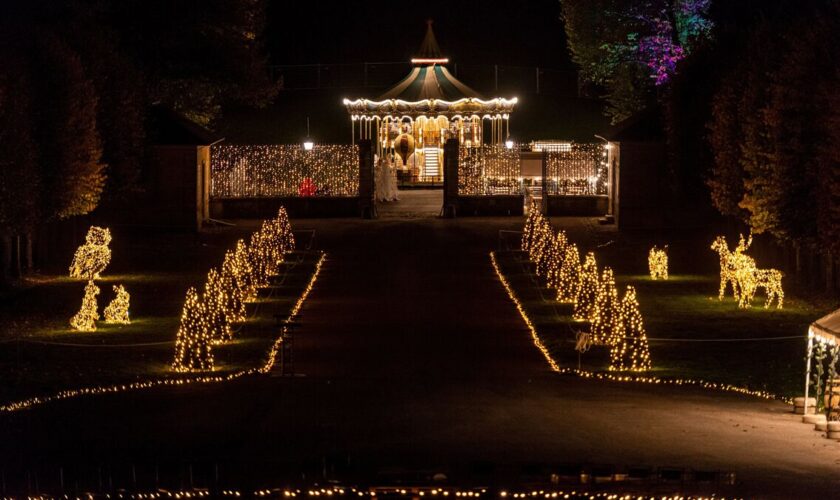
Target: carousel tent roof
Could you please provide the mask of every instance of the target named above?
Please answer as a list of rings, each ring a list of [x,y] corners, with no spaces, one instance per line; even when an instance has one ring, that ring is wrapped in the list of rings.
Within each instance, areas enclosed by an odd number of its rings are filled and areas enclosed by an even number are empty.
[[[465,98],[480,98],[481,96],[475,91],[458,80],[443,66],[434,64],[413,68],[409,75],[392,88],[378,98],[379,100],[398,99],[409,101],[418,101],[426,99],[437,99],[449,101],[454,101]]]
[[[810,325],[809,330],[809,334],[829,343],[837,343],[840,339],[840,309],[838,309],[817,320]]]

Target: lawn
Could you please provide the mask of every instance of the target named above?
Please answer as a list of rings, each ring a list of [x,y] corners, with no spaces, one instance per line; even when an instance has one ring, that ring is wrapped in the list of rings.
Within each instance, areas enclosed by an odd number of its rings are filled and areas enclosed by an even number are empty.
[[[619,293],[628,285],[635,286],[649,339],[653,370],[650,374],[662,377],[700,379],[769,391],[786,397],[802,392],[807,326],[837,306],[832,299],[813,295],[787,285],[784,309],[764,309],[762,295],[757,296],[752,309],[740,310],[731,295],[720,302],[717,297],[719,281],[718,273],[712,269],[717,257],[696,242],[679,241],[672,250],[672,270],[686,273],[673,275],[666,281],[654,281],[646,274],[648,242],[639,238],[598,235],[587,238],[579,233],[572,241],[584,240],[583,251],[594,250],[600,265],[610,265],[616,270]],[[513,251],[499,253],[497,257],[501,269],[522,302],[553,357],[562,367],[578,367],[590,370],[606,370],[608,365],[608,349],[596,346],[580,356],[575,350],[575,332],[589,330],[589,323],[572,321],[572,305],[556,303],[553,291],[545,288],[535,276],[525,253]],[[796,339],[743,340],[792,336]]]
[[[236,239],[248,235],[253,228],[229,228],[195,235],[171,233],[140,234],[129,231],[116,232],[112,249],[112,263],[97,283],[101,291],[98,299],[100,314],[113,296],[112,285],[122,283],[131,295],[131,325],[110,325],[99,320],[96,332],[79,333],[69,328],[69,319],[80,307],[85,282],[57,274],[40,274],[15,290],[8,291],[0,309],[0,384],[0,404],[35,396],[49,395],[65,389],[117,384],[177,376],[170,368],[173,357],[175,336],[186,291],[189,286],[202,286],[208,269],[221,263],[225,250],[234,246]],[[233,342],[213,348],[217,373],[226,373],[260,365],[278,333],[276,315],[286,316],[309,282],[319,255],[313,251],[289,254],[277,283],[248,308],[250,319],[234,328],[238,332]],[[72,250],[67,257],[68,265],[72,257]]]

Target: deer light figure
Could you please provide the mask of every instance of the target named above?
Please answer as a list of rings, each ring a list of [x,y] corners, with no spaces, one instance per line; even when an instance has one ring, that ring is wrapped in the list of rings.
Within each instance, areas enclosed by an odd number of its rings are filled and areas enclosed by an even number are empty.
[[[711,245],[711,249],[717,251],[720,257],[720,275],[719,300],[723,300],[727,287],[731,285],[733,292],[733,297],[740,302],[742,292],[739,277],[739,272],[743,276],[756,268],[754,259],[744,253],[752,242],[752,236],[745,240],[742,234],[740,236],[739,243],[734,251],[730,251],[726,239],[722,236],[718,236]]]

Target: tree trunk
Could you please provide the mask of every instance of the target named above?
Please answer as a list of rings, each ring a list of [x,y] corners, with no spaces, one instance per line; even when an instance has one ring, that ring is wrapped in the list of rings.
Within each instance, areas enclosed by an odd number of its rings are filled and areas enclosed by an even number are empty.
[[[16,235],[15,240],[16,244],[15,253],[15,263],[16,277],[20,279],[23,275],[22,269],[21,254],[21,239],[20,235]]]
[[[33,238],[32,231],[28,230],[25,234],[25,261],[26,269],[27,273],[31,273],[34,271],[33,248]]]
[[[11,277],[12,248],[12,237],[7,234],[2,236],[2,271],[1,276],[4,283],[9,281]]]

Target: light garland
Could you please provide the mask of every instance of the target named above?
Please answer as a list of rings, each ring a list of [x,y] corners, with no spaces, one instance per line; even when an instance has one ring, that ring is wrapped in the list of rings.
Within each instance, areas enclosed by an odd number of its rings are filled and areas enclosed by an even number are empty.
[[[602,272],[598,285],[598,291],[592,316],[590,332],[593,340],[597,345],[609,344],[609,339],[611,335],[617,308],[619,307],[618,295],[613,270],[609,267],[605,267]]]
[[[108,304],[104,310],[104,316],[106,323],[119,324],[130,324],[129,312],[130,298],[129,294],[122,285],[114,285],[113,290],[117,296]]]
[[[181,324],[176,337],[175,348],[176,352],[172,367],[176,372],[212,371],[214,367],[214,359],[212,353],[212,347],[211,328],[208,321],[204,305],[199,299],[198,293],[194,287],[190,287],[187,292],[186,300],[182,311]]]
[[[588,252],[580,272],[574,304],[573,320],[582,321],[589,321],[593,318],[598,292],[598,271],[595,256],[593,252]]]
[[[651,363],[647,338],[634,287],[628,286],[618,309],[613,318],[613,325],[610,340],[610,371],[646,371],[651,369]]]
[[[649,252],[648,260],[650,276],[652,280],[657,280],[659,279],[668,280],[668,257],[665,248],[660,249],[655,246]]]
[[[581,264],[578,249],[574,243],[570,243],[566,248],[565,255],[556,281],[557,285],[557,293],[556,300],[559,302],[574,303],[578,294],[578,289],[581,271]]]
[[[84,290],[84,295],[81,307],[78,313],[71,318],[70,323],[73,329],[80,331],[91,332],[96,330],[96,322],[99,318],[97,300],[96,296],[101,292],[91,279],[87,283]]]
[[[91,387],[61,391],[51,396],[35,397],[10,403],[0,406],[0,412],[11,412],[20,411],[51,402],[89,395],[97,395],[119,393],[130,391],[147,389],[164,386],[179,386],[193,384],[204,384],[228,382],[246,376],[257,374],[264,374],[270,372],[276,362],[276,356],[283,341],[283,335],[279,335],[269,351],[266,360],[262,366],[225,374],[220,374],[193,376],[188,378],[165,378],[131,383],[106,386]],[[289,314],[286,319],[287,322],[291,321],[300,310],[315,284],[326,259],[326,254],[322,254],[304,291],[298,299],[292,309],[293,314]],[[281,331],[285,334],[287,326]]]
[[[298,145],[247,145],[219,144],[211,147],[211,171],[212,181],[211,196],[215,198],[282,197],[297,197],[303,194],[311,196],[358,196],[359,176],[358,147],[350,145],[315,145],[311,151],[304,150]],[[302,194],[301,186],[308,186]]]
[[[91,225],[86,236],[86,242],[77,249],[69,269],[70,277],[77,278],[83,278],[89,280],[98,279],[111,260],[111,251],[108,245],[111,240],[110,229]]]
[[[543,355],[551,370],[560,374],[569,375],[590,379],[614,382],[680,386],[694,386],[709,390],[735,393],[770,400],[777,400],[791,405],[792,399],[762,390],[755,390],[731,384],[712,382],[700,379],[666,378],[647,375],[621,374],[606,372],[584,370],[570,367],[560,367],[552,357],[542,341],[533,323],[507,280],[501,271],[494,251],[490,255],[492,265],[509,298],[514,304],[529,330],[533,343]]]

